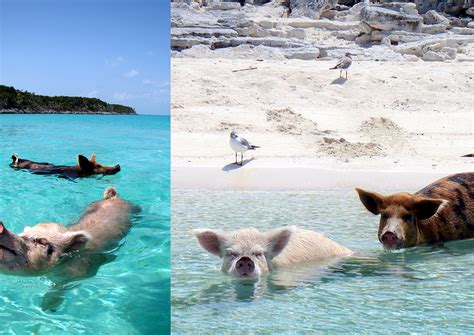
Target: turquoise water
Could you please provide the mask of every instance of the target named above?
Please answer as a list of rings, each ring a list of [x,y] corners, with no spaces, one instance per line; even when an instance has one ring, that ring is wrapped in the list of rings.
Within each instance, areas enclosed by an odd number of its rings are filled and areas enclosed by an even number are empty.
[[[474,333],[474,240],[447,243],[442,248],[420,247],[394,252],[385,252],[377,239],[378,218],[367,212],[360,203],[353,189],[322,192],[229,192],[173,190],[172,239],[172,332],[177,333],[308,333],[381,333]],[[305,265],[277,271],[254,282],[235,281],[220,272],[220,259],[208,254],[200,247],[192,234],[192,229],[205,227],[231,230],[246,226],[254,226],[264,230],[289,224],[294,224],[318,231],[355,251],[356,255],[343,261]]]
[[[115,252],[116,259],[102,266],[96,275],[79,282],[65,294],[65,299],[55,312],[43,311],[41,305],[43,297],[49,290],[51,282],[47,277],[25,277],[1,275],[0,297],[0,332],[14,334],[34,333],[39,334],[146,334],[169,330],[169,253],[170,173],[169,116],[144,116],[0,115],[0,218],[8,229],[18,233],[22,231],[24,226],[44,221],[52,221],[66,224],[74,222],[88,204],[101,198],[105,187],[114,186],[122,197],[141,206],[142,212],[125,238],[123,246]],[[15,171],[9,167],[11,153],[18,153],[20,157],[59,164],[75,164],[76,155],[96,153],[99,162],[106,164],[120,163],[122,170],[117,175],[71,181],[50,176],[34,175],[24,171]]]

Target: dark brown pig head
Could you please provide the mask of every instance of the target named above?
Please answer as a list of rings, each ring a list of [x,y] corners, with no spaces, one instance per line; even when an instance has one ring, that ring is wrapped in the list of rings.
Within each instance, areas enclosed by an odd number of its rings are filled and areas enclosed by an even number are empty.
[[[105,175],[112,175],[117,173],[121,170],[120,165],[107,166],[101,164],[96,161],[96,155],[92,153],[90,159],[82,155],[78,155],[78,165],[82,173],[87,176],[100,174]]]
[[[379,241],[388,249],[396,249],[410,247],[420,244],[420,235],[421,225],[420,221],[428,219],[437,213],[440,207],[445,201],[440,199],[433,199],[407,193],[396,193],[391,195],[385,196],[379,193],[371,192],[356,188],[361,201],[370,212],[376,215],[381,215],[378,233]]]

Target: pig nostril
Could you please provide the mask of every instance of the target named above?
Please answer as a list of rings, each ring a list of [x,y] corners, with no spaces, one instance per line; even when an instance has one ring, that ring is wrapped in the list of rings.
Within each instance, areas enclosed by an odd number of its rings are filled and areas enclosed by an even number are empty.
[[[237,261],[236,266],[236,267],[239,271],[239,273],[244,274],[248,274],[249,272],[253,272],[255,268],[255,266],[253,262],[250,258],[246,257],[243,257]]]
[[[386,233],[382,235],[382,242],[386,244],[393,245],[397,243],[398,243],[398,238],[395,233],[391,232],[386,232]]]

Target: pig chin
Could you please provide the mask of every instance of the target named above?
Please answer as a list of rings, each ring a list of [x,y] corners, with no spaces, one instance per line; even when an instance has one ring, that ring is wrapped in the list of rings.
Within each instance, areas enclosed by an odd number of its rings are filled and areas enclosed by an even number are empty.
[[[1,245],[0,246],[0,270],[6,272],[16,272],[20,271],[22,267],[25,267],[27,263],[25,259],[21,256],[16,254],[14,251],[7,248]]]
[[[241,279],[254,279],[260,276],[261,273],[258,271],[257,270],[251,273],[240,274],[238,271],[232,269],[228,271],[229,272],[227,273],[233,277]]]

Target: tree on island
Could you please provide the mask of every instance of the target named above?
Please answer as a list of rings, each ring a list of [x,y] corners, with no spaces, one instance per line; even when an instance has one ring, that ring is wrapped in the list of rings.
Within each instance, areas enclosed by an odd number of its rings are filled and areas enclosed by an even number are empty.
[[[0,85],[0,113],[69,113],[92,114],[136,114],[134,109],[127,106],[116,104],[109,104],[97,98],[58,96],[47,96],[37,95],[31,92],[18,90],[12,87]]]

